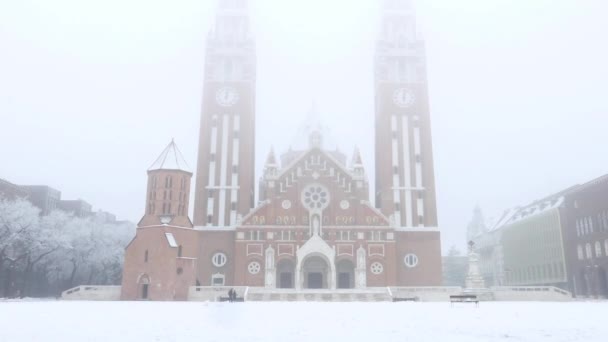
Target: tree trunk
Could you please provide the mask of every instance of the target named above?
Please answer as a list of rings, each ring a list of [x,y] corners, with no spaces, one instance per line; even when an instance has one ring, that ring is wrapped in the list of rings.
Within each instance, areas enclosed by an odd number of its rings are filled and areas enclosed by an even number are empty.
[[[25,298],[26,296],[27,289],[29,284],[29,280],[33,269],[34,264],[30,257],[28,255],[28,257],[25,269],[23,276],[23,280],[22,285],[20,291],[20,298]]]
[[[69,288],[73,288],[74,287],[74,283],[78,268],[78,266],[76,262],[74,261],[72,261],[73,265],[73,269],[71,273],[71,275],[69,281]]]

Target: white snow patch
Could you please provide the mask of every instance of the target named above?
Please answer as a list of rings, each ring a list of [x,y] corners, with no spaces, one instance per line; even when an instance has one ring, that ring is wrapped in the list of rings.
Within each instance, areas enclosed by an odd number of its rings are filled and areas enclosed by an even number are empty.
[[[604,323],[608,313],[608,302],[542,303],[482,303],[478,309],[473,305],[462,305],[451,308],[449,303],[249,303],[239,304],[217,303],[99,302],[0,302],[0,322],[4,323],[0,332],[0,341],[22,342],[31,341],[58,341],[69,342],[92,341],[198,341],[383,341],[446,341],[455,342],[532,341],[536,342],[551,341],[605,341],[608,334],[608,325]]]

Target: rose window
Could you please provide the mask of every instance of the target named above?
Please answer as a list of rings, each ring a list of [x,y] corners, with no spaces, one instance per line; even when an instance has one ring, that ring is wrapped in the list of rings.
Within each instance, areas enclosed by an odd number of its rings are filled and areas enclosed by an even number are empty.
[[[261,266],[259,262],[253,261],[255,262],[251,262],[248,266],[248,272],[253,275],[255,275],[259,273],[261,269]]]
[[[372,273],[376,275],[383,273],[383,266],[382,264],[378,262],[374,262],[371,266],[370,268]]]
[[[308,187],[303,191],[302,196],[302,201],[305,207],[312,210],[321,210],[326,208],[329,204],[329,194],[328,190],[324,187],[320,185],[313,185]]]

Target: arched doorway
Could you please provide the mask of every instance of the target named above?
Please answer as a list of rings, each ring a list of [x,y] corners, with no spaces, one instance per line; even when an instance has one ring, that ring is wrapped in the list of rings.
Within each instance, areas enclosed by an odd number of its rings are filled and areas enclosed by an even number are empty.
[[[277,266],[277,288],[288,289],[295,287],[295,264],[292,260],[288,259],[280,260]]]
[[[329,270],[329,266],[325,259],[319,256],[310,256],[303,261],[302,271],[304,287],[306,289],[325,289],[329,288],[329,282],[328,276],[330,272]]]
[[[147,300],[149,298],[149,294],[150,280],[149,276],[144,274],[145,275],[140,276],[139,280],[138,281],[139,295],[139,299],[143,300]]]
[[[340,261],[336,264],[337,280],[337,289],[350,289],[354,288],[354,282],[355,274],[354,269],[355,267],[352,261],[346,259]]]

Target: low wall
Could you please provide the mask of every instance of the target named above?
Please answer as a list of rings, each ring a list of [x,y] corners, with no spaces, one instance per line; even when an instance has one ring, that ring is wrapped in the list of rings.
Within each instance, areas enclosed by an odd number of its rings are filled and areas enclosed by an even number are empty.
[[[101,301],[119,301],[121,296],[121,286],[79,286],[63,292],[61,298],[61,299],[66,300]]]
[[[188,301],[205,301],[214,302],[219,301],[219,297],[227,297],[229,289],[234,289],[237,293],[237,297],[245,297],[248,289],[248,287],[230,287],[226,286],[220,287],[199,287],[193,286],[189,288]]]
[[[573,300],[572,294],[569,292],[556,287],[492,287],[491,290],[493,292],[495,301],[569,301]]]
[[[418,298],[419,301],[426,302],[447,302],[450,300],[450,296],[462,294],[463,290],[461,287],[389,287],[389,289],[393,298]]]

